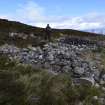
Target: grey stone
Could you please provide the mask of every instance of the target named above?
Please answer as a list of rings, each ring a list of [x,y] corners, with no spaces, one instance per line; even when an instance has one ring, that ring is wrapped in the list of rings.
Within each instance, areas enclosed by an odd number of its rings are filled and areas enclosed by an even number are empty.
[[[80,83],[88,85],[93,86],[95,85],[95,81],[93,77],[82,77],[79,79]]]
[[[101,85],[104,85],[105,83],[105,81],[101,79],[100,82]]]
[[[75,67],[74,72],[75,73],[81,75],[83,75],[84,71],[85,71],[84,68],[79,67]]]
[[[102,90],[105,91],[105,87],[102,87]]]
[[[103,73],[102,78],[105,82],[105,74],[104,75]]]
[[[97,83],[96,82],[94,86],[97,88],[100,88],[100,85]]]
[[[94,101],[95,100],[98,100],[98,96],[93,96]]]
[[[101,105],[105,105],[105,98],[98,98],[98,100],[100,104]]]
[[[43,48],[38,47],[22,48],[17,48],[17,47],[12,45],[8,45],[8,44],[0,46],[0,52],[5,54],[12,60],[19,60],[17,61],[23,64],[31,64],[35,66],[33,67],[51,70],[53,72],[59,73],[62,72],[68,72],[74,75],[74,77],[78,76],[80,77],[84,76],[85,78],[81,78],[82,82],[84,79],[85,83],[86,81],[92,84],[93,84],[90,77],[91,77],[91,74],[95,74],[94,75],[93,79],[95,80],[99,80],[100,71],[99,70],[97,67],[97,62],[98,64],[100,59],[100,55],[97,55],[97,61],[93,61],[93,60],[89,58],[90,59],[83,59],[81,56],[83,52],[90,51],[91,53],[91,49],[94,49],[94,44],[90,45],[85,43],[90,43],[86,40],[83,40],[83,42],[81,42],[82,40],[76,38],[71,38],[67,36],[68,37],[62,37],[58,39],[58,40],[54,42],[50,42],[44,45]],[[100,80],[103,81],[105,81],[105,76],[103,75],[102,75]],[[87,78],[88,76],[88,79],[85,79]]]

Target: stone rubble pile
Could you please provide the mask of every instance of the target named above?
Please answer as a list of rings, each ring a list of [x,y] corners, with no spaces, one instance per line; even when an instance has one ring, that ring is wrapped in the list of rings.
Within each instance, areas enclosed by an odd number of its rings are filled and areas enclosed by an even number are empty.
[[[105,82],[105,74],[100,77],[100,74],[101,70],[98,70],[97,66],[96,68],[97,63],[95,64],[94,65],[93,61],[84,60],[81,56],[82,52],[84,52],[98,48],[96,47],[98,46],[94,43],[86,42],[86,44],[84,40],[83,44],[81,39],[80,43],[78,39],[77,43],[78,42],[77,44],[75,39],[71,40],[71,39],[69,40],[65,38],[60,38],[62,39],[59,39],[55,42],[50,42],[46,44],[45,44],[43,48],[38,47],[26,48],[18,48],[12,45],[7,45],[7,44],[0,47],[0,53],[8,55],[8,57],[12,60],[16,59],[19,63],[26,64],[30,64],[34,67],[40,69],[46,69],[51,71],[55,73],[62,73],[67,72],[65,73],[70,73],[70,75],[74,78],[79,78],[79,81],[89,81],[93,86],[95,82],[100,82],[100,80]],[[74,40],[74,42],[72,41]]]

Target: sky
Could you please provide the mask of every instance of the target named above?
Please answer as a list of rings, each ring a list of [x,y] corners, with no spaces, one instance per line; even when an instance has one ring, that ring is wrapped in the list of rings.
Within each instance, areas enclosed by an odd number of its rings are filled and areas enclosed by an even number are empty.
[[[17,21],[31,25],[41,27],[46,27],[46,23],[47,25],[49,23],[52,28],[60,28],[75,29],[82,30],[93,29],[97,29],[104,28],[105,26],[105,0],[1,0],[0,3],[0,18]]]

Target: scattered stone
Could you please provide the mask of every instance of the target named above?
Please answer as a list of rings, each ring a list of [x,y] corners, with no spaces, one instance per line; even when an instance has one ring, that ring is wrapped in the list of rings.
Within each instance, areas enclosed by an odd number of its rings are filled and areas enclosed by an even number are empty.
[[[93,98],[94,100],[98,100],[98,96],[94,96]]]
[[[100,86],[97,82],[95,85],[96,88],[100,88]]]
[[[84,71],[85,72],[84,68],[80,67],[75,67],[74,72],[75,73],[81,75],[83,75]]]
[[[105,91],[105,87],[102,87],[102,91]]]
[[[11,60],[15,60],[19,62],[20,63],[25,64],[29,64],[34,66],[35,68],[46,69],[50,70],[56,73],[69,73],[73,74],[73,77],[79,77],[80,81],[83,82],[90,83],[88,84],[94,85],[94,83],[100,80],[100,84],[104,84],[105,82],[105,75],[102,75],[100,79],[100,72],[97,67],[97,63],[99,63],[100,62],[93,61],[90,59],[84,59],[81,57],[83,52],[86,52],[87,50],[91,51],[93,49],[98,47],[94,44],[96,43],[91,43],[91,41],[85,40],[83,39],[71,38],[67,36],[68,37],[62,37],[57,40],[56,41],[52,43],[53,42],[48,42],[48,43],[43,45],[43,47],[36,47],[28,46],[28,48],[17,48],[16,46],[12,45],[5,44],[5,45],[0,46],[0,53],[7,55]],[[11,36],[14,36],[15,34],[16,33],[11,33]],[[97,59],[99,60],[99,55],[97,55]],[[33,33],[32,35],[31,33],[31,37],[34,37]],[[91,79],[91,75],[94,74],[94,75]],[[20,37],[22,37],[22,35],[21,33]],[[23,35],[25,37],[28,35]]]
[[[103,98],[101,98],[97,99],[99,100],[100,105],[105,105],[105,99]]]
[[[94,86],[95,82],[94,78],[88,77],[83,77],[79,78],[79,80],[81,84],[85,84],[90,86]]]
[[[105,84],[105,80],[104,82],[101,78],[100,83],[100,85],[104,85]]]

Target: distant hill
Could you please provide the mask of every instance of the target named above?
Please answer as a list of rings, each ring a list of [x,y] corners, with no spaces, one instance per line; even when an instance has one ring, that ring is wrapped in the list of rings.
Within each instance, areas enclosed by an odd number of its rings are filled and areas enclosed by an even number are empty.
[[[36,27],[29,25],[14,21],[10,21],[5,19],[0,19],[0,44],[3,44],[7,43],[11,44],[15,44],[21,47],[23,47],[29,44],[35,45],[39,45],[41,41],[42,40],[44,39],[45,31],[44,31],[45,29],[44,28]],[[52,34],[53,38],[56,38],[62,35],[68,35],[74,37],[84,38],[88,38],[89,40],[93,40],[104,41],[105,39],[105,37],[104,36],[100,34],[96,34],[91,32],[85,32],[76,30],[68,29],[52,29]],[[13,35],[14,33],[15,37],[10,36]],[[16,34],[18,35],[15,35]]]
[[[105,35],[105,28],[97,28],[95,29],[91,29],[85,30],[83,31],[90,32],[101,34]]]

